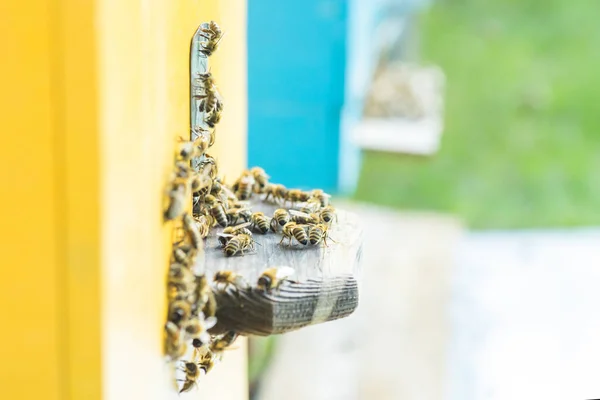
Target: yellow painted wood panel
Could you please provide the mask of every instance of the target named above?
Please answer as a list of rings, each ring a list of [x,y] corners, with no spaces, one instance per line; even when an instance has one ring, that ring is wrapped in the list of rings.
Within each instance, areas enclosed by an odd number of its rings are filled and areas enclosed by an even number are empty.
[[[162,358],[162,327],[166,313],[165,282],[173,226],[162,222],[162,195],[173,165],[175,137],[189,135],[189,54],[191,38],[199,23],[219,15],[216,1],[179,1],[157,0],[147,3],[117,0],[100,1],[98,18],[99,34],[100,106],[103,227],[102,241],[103,323],[103,386],[106,399],[128,399],[133,398],[156,399],[177,398],[170,370]],[[230,369],[230,382],[208,386],[220,373],[210,373],[193,396],[240,399],[248,397],[243,348],[237,357],[226,357],[224,363],[216,367],[215,371]],[[245,154],[245,112],[237,117],[235,109],[245,110],[245,86],[222,96],[233,105],[217,133],[217,143],[230,135],[244,139],[236,142],[232,154],[215,153],[224,169],[241,163],[236,154]],[[242,36],[228,35],[229,45],[245,48],[245,29]],[[245,75],[245,59],[241,59],[233,75]],[[236,120],[227,127],[227,117]],[[228,47],[224,42],[217,55]],[[225,80],[227,75],[223,74],[216,79]],[[222,55],[224,61],[234,61]],[[217,74],[218,65],[212,67]]]
[[[0,390],[4,398],[34,398],[59,399],[62,393],[59,346],[61,329],[59,320],[58,239],[59,222],[57,218],[56,163],[54,151],[56,139],[53,129],[53,106],[51,102],[50,52],[49,45],[49,0],[34,0],[25,9],[19,1],[8,0],[0,4],[1,21],[0,35],[3,39],[3,60],[0,64],[0,85],[2,89],[0,109],[3,130],[0,151],[0,182],[3,194],[0,200],[2,215],[0,249],[2,256],[2,276],[0,280],[0,319],[4,322],[0,335]],[[23,371],[31,371],[32,363],[45,374],[36,374],[34,383]]]
[[[200,22],[213,18],[225,27],[227,39],[215,56],[214,70],[228,108],[219,127],[215,153],[225,173],[235,176],[245,165],[246,110],[245,1],[156,0],[145,2],[106,0],[83,2],[72,0],[36,0],[27,3],[10,0],[0,5],[0,34],[7,39],[4,50],[9,56],[0,66],[3,91],[1,109],[5,132],[0,154],[4,192],[1,252],[5,266],[1,276],[2,321],[11,321],[2,334],[1,394],[14,398],[75,399],[162,399],[176,396],[162,353],[162,326],[166,312],[165,283],[172,227],[162,223],[162,194],[173,162],[174,138],[188,133],[188,59],[191,36]],[[241,341],[241,349],[227,355],[192,396],[226,399],[247,398],[245,342]],[[31,380],[31,364],[41,371]]]

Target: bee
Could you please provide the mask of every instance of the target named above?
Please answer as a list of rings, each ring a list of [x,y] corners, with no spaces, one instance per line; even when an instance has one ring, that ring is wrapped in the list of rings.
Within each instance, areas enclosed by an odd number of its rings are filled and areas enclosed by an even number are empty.
[[[258,232],[264,234],[265,234],[269,231],[270,225],[270,221],[269,217],[266,217],[263,212],[256,212],[251,215],[251,220],[253,229]]]
[[[243,289],[247,289],[249,286],[245,280],[242,276],[232,271],[217,271],[214,276],[215,285],[218,290],[223,291],[229,286],[233,286],[236,290]]]
[[[268,183],[270,176],[266,174],[263,168],[257,167],[253,167],[250,171],[255,179],[254,192],[258,194],[263,193]]]
[[[184,367],[180,369],[185,373],[185,380],[178,380],[184,382],[183,386],[179,392],[180,394],[186,392],[190,391],[197,383],[198,378],[200,377],[200,373],[201,369],[196,362],[184,361],[182,359],[183,366]]]
[[[286,201],[291,201],[292,205],[298,202],[305,202],[310,198],[310,194],[301,190],[297,189],[291,189],[287,192],[287,196],[285,198]]]
[[[276,209],[273,215],[273,217],[271,221],[271,229],[272,231],[277,232],[278,225],[279,226],[283,226],[291,220],[291,217],[289,213],[286,209]]]
[[[276,202],[286,198],[288,192],[287,188],[283,185],[279,184],[267,184],[264,190],[265,195],[264,201],[267,201],[272,198],[273,201]]]
[[[226,212],[229,225],[233,224],[237,224],[239,221],[241,219],[247,222],[251,219],[251,211],[247,209],[235,208],[231,208]]]
[[[214,353],[218,353],[224,351],[233,344],[240,334],[234,331],[229,331],[225,333],[213,339],[213,340],[209,346],[210,351]]]
[[[328,247],[327,241],[328,235],[328,225],[324,224],[315,224],[317,225],[310,226],[308,234],[309,236],[309,240],[311,245],[316,245],[322,242]]]
[[[211,328],[216,324],[217,320],[214,316],[204,319],[204,316],[201,312],[199,317],[194,317],[189,320],[183,325],[182,330],[188,339],[196,339],[196,338],[205,343],[210,342],[210,335],[207,330]]]
[[[201,28],[201,36],[207,40],[205,41],[201,41],[199,46],[199,50],[204,56],[209,57],[217,50],[219,43],[223,36],[223,33],[216,23],[214,21],[210,21],[208,28]]]
[[[327,223],[331,223],[335,217],[336,221],[337,221],[337,215],[334,207],[330,205],[329,205],[325,207],[319,212],[320,219],[324,222]]]
[[[184,286],[188,285],[194,281],[194,276],[190,269],[184,265],[177,263],[172,263],[169,268],[169,273],[168,280],[170,284],[176,285],[180,285]]]
[[[201,32],[202,32],[207,35],[218,36],[222,35],[222,32],[220,28],[215,21],[210,21],[207,25],[206,27],[201,27]]]
[[[255,178],[249,171],[245,171],[239,179],[233,184],[233,189],[238,199],[242,200],[246,200],[250,198],[252,194],[255,182]]]
[[[183,223],[184,229],[186,233],[190,240],[192,247],[196,250],[201,250],[203,247],[203,237],[200,232],[199,228],[195,219],[189,214],[185,213],[183,216]]]
[[[187,267],[193,265],[195,261],[196,253],[190,244],[184,244],[183,245],[175,246],[173,249],[173,258],[177,263],[182,264]]]
[[[214,128],[216,124],[220,122],[222,114],[222,110],[219,110],[215,109],[205,115],[204,120],[204,121],[209,127]]]
[[[206,238],[208,235],[212,226],[214,226],[216,222],[215,218],[210,214],[208,215],[201,215],[193,217],[195,221],[198,228],[199,233],[202,238]]]
[[[181,143],[179,147],[179,157],[184,161],[188,161],[193,158],[201,156],[207,150],[210,145],[210,137],[208,137],[203,133],[209,131],[200,127],[201,131],[197,132],[197,138],[192,141],[184,141],[181,137],[180,139]]]
[[[309,244],[308,236],[304,226],[296,223],[290,220],[283,228],[283,236],[279,244],[282,244],[283,240],[287,238],[289,241],[288,245],[291,245],[292,238],[295,238],[300,244],[305,245]]]
[[[217,235],[217,239],[221,248],[225,248],[230,240],[236,236],[237,235],[232,234],[222,233]]]
[[[211,180],[215,178],[218,174],[218,169],[216,159],[207,153],[205,153],[203,158],[199,165],[199,169],[200,173],[204,176],[209,176]]]
[[[224,251],[226,256],[233,256],[240,252],[244,256],[244,251],[249,249],[254,250],[255,241],[253,240],[252,236],[245,234],[238,234],[229,240],[225,246]]]
[[[173,322],[167,321],[165,325],[165,334],[166,338],[165,343],[165,352],[170,359],[174,360],[184,355],[187,349],[187,345],[186,344],[182,337],[179,327],[175,324]]]
[[[310,214],[295,210],[290,210],[289,212],[291,215],[291,220],[299,224],[316,224],[320,222],[320,218],[319,215],[314,213]]]
[[[327,207],[329,204],[329,198],[332,196],[319,189],[314,189],[310,194],[310,198],[307,200],[309,201],[313,200],[318,203],[321,207]]]
[[[252,233],[247,227],[251,225],[251,222],[247,222],[234,226],[229,226],[223,229],[223,234],[228,234],[232,235],[243,234],[252,235]]]
[[[221,227],[225,227],[228,226],[228,217],[223,205],[223,204],[215,200],[210,207],[210,214],[217,222]]]
[[[169,311],[169,316],[168,320],[179,326],[185,321],[189,319],[192,311],[191,306],[187,301],[183,300],[178,300],[171,303]]]
[[[168,191],[169,200],[169,204],[167,208],[164,213],[164,220],[171,220],[181,216],[184,212],[188,202],[188,194],[187,185],[183,183],[177,183],[172,190]]]
[[[197,79],[204,90],[204,94],[200,95],[194,95],[194,97],[200,99],[199,108],[199,112],[204,112],[221,111],[223,108],[223,104],[211,74],[210,72],[202,74],[203,73],[198,74],[198,78]]]
[[[258,279],[257,284],[257,289],[264,292],[270,293],[274,289],[278,289],[283,282],[287,281],[290,276],[294,274],[294,269],[285,265],[284,267],[274,267],[264,270]]]
[[[207,276],[203,274],[195,277],[195,281],[196,285],[195,290],[196,303],[198,307],[205,316],[209,317],[213,317],[216,313],[216,301],[214,295],[206,277]]]

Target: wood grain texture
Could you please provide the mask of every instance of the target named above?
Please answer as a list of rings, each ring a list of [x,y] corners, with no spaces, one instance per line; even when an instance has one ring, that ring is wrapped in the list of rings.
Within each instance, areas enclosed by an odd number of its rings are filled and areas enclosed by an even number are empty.
[[[251,287],[246,290],[236,290],[232,287],[214,289],[219,307],[217,313],[218,323],[214,331],[235,330],[243,334],[266,335],[283,333],[307,326],[348,316],[357,308],[359,295],[356,276],[360,273],[360,261],[362,253],[362,230],[355,215],[338,210],[338,222],[334,222],[329,235],[336,242],[330,241],[328,246],[304,246],[296,242],[291,246],[280,245],[281,234],[270,232],[264,235],[255,232],[254,237],[258,244],[255,250],[242,256],[226,257],[219,245],[217,236],[221,229],[216,230],[207,238],[204,263],[208,276],[213,276],[216,271],[229,270],[241,274]],[[268,267],[291,266],[296,272],[290,279],[296,283],[287,282],[269,295],[254,288],[262,271]],[[254,202],[253,211],[261,211],[270,216],[277,206]]]

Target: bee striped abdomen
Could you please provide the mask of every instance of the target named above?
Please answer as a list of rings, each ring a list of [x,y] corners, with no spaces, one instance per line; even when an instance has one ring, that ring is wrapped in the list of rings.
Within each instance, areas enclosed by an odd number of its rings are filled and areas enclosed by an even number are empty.
[[[307,234],[304,228],[300,226],[298,226],[294,228],[292,232],[297,241],[303,245],[307,245],[309,243],[309,239]]]
[[[310,228],[309,235],[309,240],[311,245],[315,245],[320,243],[322,241],[324,232],[323,229],[318,226],[313,226]]]
[[[238,237],[234,237],[228,241],[225,247],[225,254],[228,256],[232,256],[239,252],[241,249],[241,242],[239,238]]]
[[[216,220],[219,225],[225,228],[228,224],[228,219],[223,207],[220,203],[217,203],[212,206],[210,210],[211,214]]]

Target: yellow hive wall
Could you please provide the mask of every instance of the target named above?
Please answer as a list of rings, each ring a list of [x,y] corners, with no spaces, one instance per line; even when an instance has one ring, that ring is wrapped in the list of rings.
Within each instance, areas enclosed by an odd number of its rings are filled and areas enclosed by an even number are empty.
[[[8,61],[1,64],[4,139],[0,151],[4,189],[2,235],[3,277],[0,290],[2,321],[10,321],[11,329],[2,329],[0,379],[3,393],[18,398],[71,399],[154,399],[175,398],[167,368],[161,357],[162,331],[166,307],[164,282],[169,255],[171,226],[162,223],[162,194],[172,165],[175,137],[187,134],[189,121],[188,57],[191,36],[200,22],[215,18],[227,33],[211,64],[227,106],[213,152],[226,175],[233,177],[246,165],[246,76],[246,1],[209,0],[151,1],[100,0],[85,2],[70,0],[37,0],[29,2],[10,0],[0,8],[6,22],[0,25],[2,37],[9,38]],[[208,398],[237,399],[247,398],[244,342],[241,349],[230,353],[201,384],[200,393]],[[32,362],[38,372],[31,374]]]

